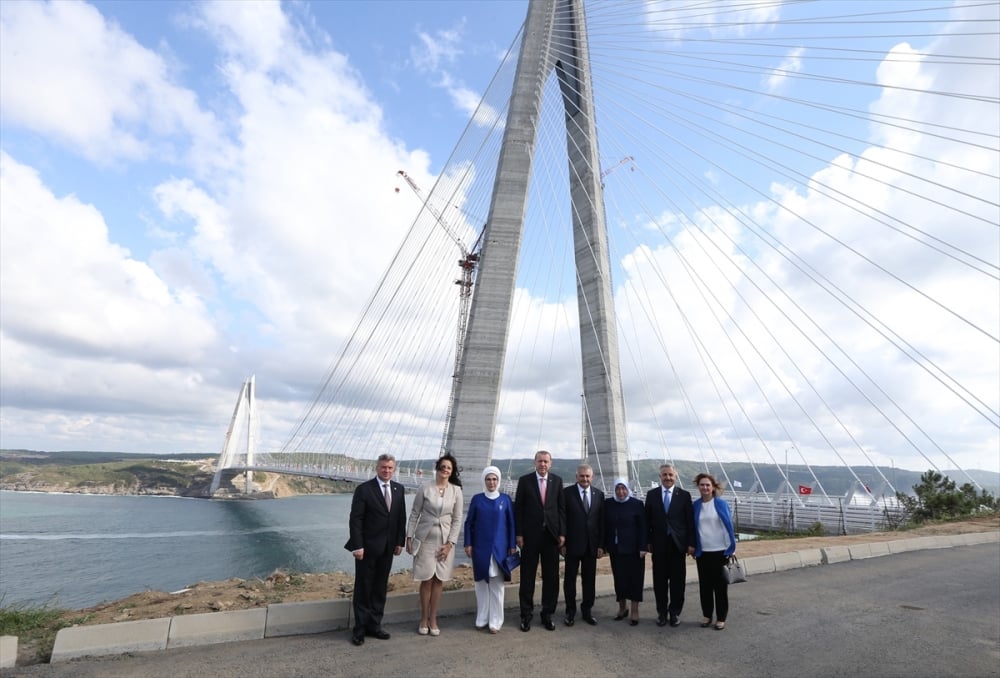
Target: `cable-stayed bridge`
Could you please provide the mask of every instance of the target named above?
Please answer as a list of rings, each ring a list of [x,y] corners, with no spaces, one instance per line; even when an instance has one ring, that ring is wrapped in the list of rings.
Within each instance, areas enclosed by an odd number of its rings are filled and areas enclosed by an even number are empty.
[[[281,449],[259,451],[254,433],[231,432],[219,467],[362,479],[372,474],[360,465],[387,451],[404,460],[434,460],[443,450],[455,453],[470,479],[493,457],[525,457],[547,448],[558,458],[587,459],[606,490],[614,476],[628,476],[636,488],[649,483],[631,472],[636,458],[697,460],[747,500],[800,513],[811,506],[880,505],[877,493],[895,494],[889,471],[897,458],[916,458],[924,468],[959,470],[958,483],[976,481],[961,470],[995,458],[1000,448],[1000,64],[995,47],[1000,30],[997,4],[972,2],[652,3],[535,0],[450,157],[423,194],[416,179],[389,199],[412,200],[416,216],[350,333]],[[827,493],[811,465],[841,463],[857,481],[847,498]],[[756,468],[778,468],[782,487],[765,487]],[[750,462],[752,477],[730,478],[726,463]],[[874,480],[853,472],[859,466],[875,468]]]

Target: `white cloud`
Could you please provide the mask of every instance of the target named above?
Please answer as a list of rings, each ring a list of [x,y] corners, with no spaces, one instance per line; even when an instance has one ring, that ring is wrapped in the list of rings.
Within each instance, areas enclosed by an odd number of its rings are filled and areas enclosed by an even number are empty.
[[[801,47],[790,50],[778,67],[771,71],[765,79],[765,85],[768,92],[773,94],[781,90],[786,83],[788,79],[792,74],[801,72],[803,67],[802,56],[805,50]]]
[[[71,196],[57,197],[41,183],[37,173],[5,154],[0,152],[0,182],[3,246],[0,250],[0,266],[3,270],[4,336],[33,343],[49,352],[73,354],[82,352],[98,359],[120,359],[154,365],[183,364],[203,354],[217,338],[200,298],[186,290],[169,288],[147,264],[131,258],[126,250],[108,240],[107,227],[97,210]]]
[[[193,93],[172,83],[170,71],[162,58],[135,41],[88,4],[73,2],[17,2],[6,4],[0,19],[0,100],[6,124],[17,124],[64,145],[98,163],[145,159],[154,152],[162,158],[181,154],[188,140],[194,138],[206,142],[219,136],[213,116],[200,110]]]

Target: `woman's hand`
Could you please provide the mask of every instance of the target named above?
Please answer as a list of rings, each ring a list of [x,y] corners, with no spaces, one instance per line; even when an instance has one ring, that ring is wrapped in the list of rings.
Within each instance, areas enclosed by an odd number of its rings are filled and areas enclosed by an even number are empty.
[[[469,557],[473,556],[472,555],[472,547],[473,546],[469,545],[464,547],[465,554]]]

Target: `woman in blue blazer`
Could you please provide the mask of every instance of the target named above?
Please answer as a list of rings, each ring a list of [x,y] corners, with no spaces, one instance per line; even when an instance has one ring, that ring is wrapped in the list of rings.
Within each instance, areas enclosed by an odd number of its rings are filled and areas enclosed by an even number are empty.
[[[693,504],[696,541],[695,556],[698,574],[700,599],[703,615],[701,627],[707,628],[712,625],[713,610],[716,621],[714,628],[721,631],[725,628],[729,605],[728,600],[728,585],[723,575],[723,568],[729,556],[735,553],[736,539],[728,503],[721,498],[722,488],[711,474],[701,473],[694,478],[701,498]]]
[[[511,565],[507,557],[516,553],[515,528],[513,501],[510,496],[499,491],[501,476],[499,468],[488,465],[482,472],[484,492],[474,495],[466,515],[464,537],[465,554],[472,560],[477,608],[476,627],[480,629],[488,628],[490,633],[498,633],[504,622],[504,585],[511,580]]]

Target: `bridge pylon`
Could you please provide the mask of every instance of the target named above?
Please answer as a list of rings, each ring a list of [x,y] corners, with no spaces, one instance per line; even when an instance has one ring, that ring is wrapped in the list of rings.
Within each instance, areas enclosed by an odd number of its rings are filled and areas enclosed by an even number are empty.
[[[458,373],[452,416],[448,423],[444,447],[468,469],[480,469],[491,461],[511,312],[539,117],[546,80],[553,75],[558,79],[565,117],[582,357],[584,452],[581,456],[594,467],[594,484],[610,492],[611,478],[629,475],[624,412],[608,248],[583,0],[530,0],[493,190]]]
[[[243,383],[236,401],[233,414],[227,431],[224,445],[218,461],[209,492],[213,497],[219,488],[224,470],[238,467],[250,467],[254,466],[257,441],[259,434],[259,419],[255,399],[255,376],[251,375]],[[249,494],[253,492],[252,471],[248,470],[244,472],[244,493]]]

